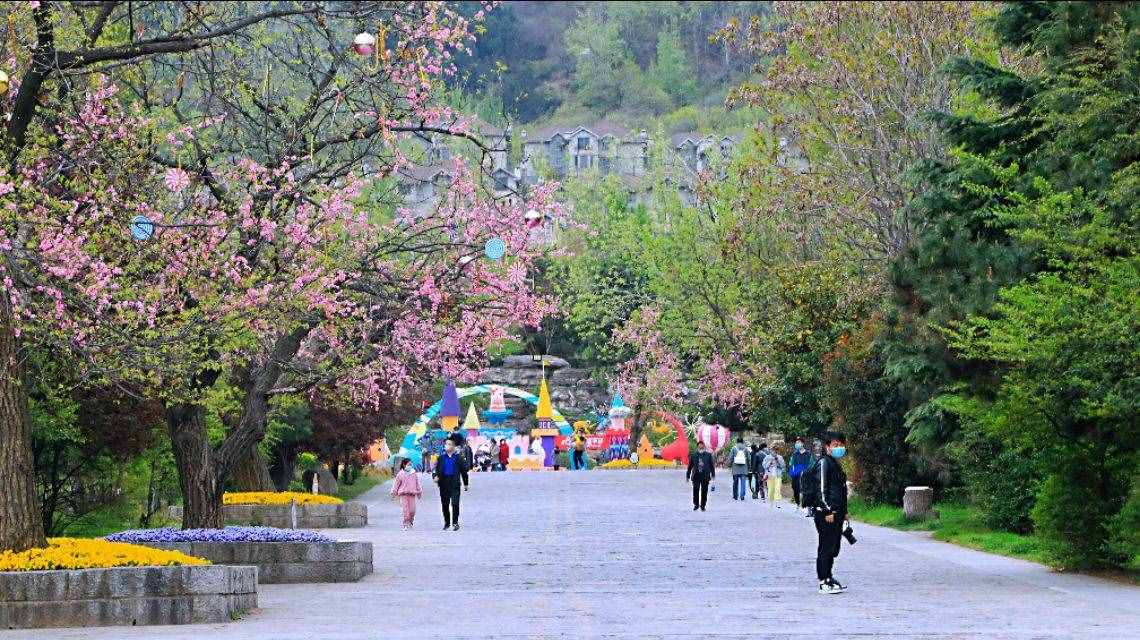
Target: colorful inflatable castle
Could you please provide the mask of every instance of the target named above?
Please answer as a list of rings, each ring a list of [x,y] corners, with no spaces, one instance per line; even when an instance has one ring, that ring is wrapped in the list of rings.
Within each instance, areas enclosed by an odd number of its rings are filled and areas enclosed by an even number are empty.
[[[513,470],[536,470],[553,467],[556,447],[564,445],[574,433],[572,427],[552,404],[549,390],[544,380],[538,395],[513,387],[477,385],[459,389],[450,380],[445,384],[441,399],[424,411],[408,430],[398,451],[391,459],[409,459],[419,468],[424,468],[431,455],[440,453],[445,438],[463,438],[477,451],[481,444],[506,440],[511,451],[509,468]],[[508,394],[535,406],[538,423],[532,434],[534,438],[519,434],[504,422],[512,413],[505,405],[504,394]],[[468,407],[465,421],[460,425],[460,398],[478,394],[489,394],[491,398],[490,410],[483,412],[488,424],[481,425],[473,405]],[[439,428],[433,429],[432,424],[438,421]]]

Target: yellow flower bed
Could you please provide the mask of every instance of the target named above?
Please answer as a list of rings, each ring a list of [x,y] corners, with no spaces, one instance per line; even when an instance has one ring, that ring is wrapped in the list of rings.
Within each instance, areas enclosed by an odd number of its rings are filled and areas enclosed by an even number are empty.
[[[654,458],[640,461],[637,465],[633,465],[628,459],[621,459],[613,460],[600,466],[607,469],[655,468],[653,469],[668,468],[676,468],[678,465],[672,461]]]
[[[223,504],[228,505],[247,505],[251,504],[262,505],[283,505],[293,501],[299,504],[339,504],[344,502],[338,497],[300,492],[226,492],[223,497]]]
[[[95,539],[65,538],[48,538],[48,547],[32,549],[17,553],[6,551],[0,552],[0,571],[27,571],[61,569],[74,569],[143,566],[208,565],[209,561],[174,551],[161,550],[139,545]]]

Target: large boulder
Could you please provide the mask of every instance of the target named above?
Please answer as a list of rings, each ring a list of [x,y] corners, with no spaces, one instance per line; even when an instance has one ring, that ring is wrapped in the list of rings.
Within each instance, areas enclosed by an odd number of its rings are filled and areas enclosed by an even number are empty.
[[[564,359],[555,356],[545,355],[541,357],[541,360],[536,360],[534,356],[526,355],[513,355],[504,357],[501,367],[508,369],[537,369],[541,371],[543,368],[543,363],[548,371],[570,367],[569,362]]]

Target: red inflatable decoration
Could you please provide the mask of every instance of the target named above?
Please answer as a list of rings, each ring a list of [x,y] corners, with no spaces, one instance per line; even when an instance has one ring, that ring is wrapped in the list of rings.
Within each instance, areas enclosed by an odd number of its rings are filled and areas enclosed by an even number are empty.
[[[657,412],[657,417],[672,426],[676,432],[676,436],[675,440],[662,448],[660,452],[660,458],[667,460],[676,461],[682,464],[688,464],[689,454],[689,440],[683,425],[679,419],[671,414],[664,412]]]

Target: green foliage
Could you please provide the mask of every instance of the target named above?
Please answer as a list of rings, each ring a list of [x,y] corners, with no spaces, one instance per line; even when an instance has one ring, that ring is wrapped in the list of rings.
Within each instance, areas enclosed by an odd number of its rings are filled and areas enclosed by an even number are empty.
[[[606,19],[599,13],[589,10],[579,16],[566,33],[566,52],[574,61],[573,86],[580,100],[585,104],[604,112],[615,109],[621,104],[628,71],[632,70],[632,61],[627,58],[627,47],[620,34],[617,23]]]
[[[769,11],[767,2],[703,3],[564,2],[560,3],[503,3],[486,15],[485,30],[477,36],[471,56],[458,59],[459,72],[452,82],[470,97],[469,107],[485,119],[500,125],[505,119],[528,124],[557,114],[558,121],[605,119],[619,122],[635,116],[656,116],[699,100],[723,114],[722,98],[733,79],[747,75],[752,62],[736,48],[709,40],[711,35],[731,19]],[[469,15],[483,8],[472,1],[459,9]]]
[[[657,86],[670,97],[675,104],[688,104],[696,97],[698,86],[695,70],[682,46],[680,36],[675,30],[668,29],[660,32],[657,41],[657,54],[656,59],[648,74]]]
[[[297,456],[297,461],[296,465],[299,470],[304,471],[311,471],[316,469],[319,464],[319,462],[316,455],[310,452],[303,452]]]
[[[980,509],[979,518],[982,523],[995,529],[1027,534],[1032,530],[1031,512],[1035,504],[1042,482],[1042,465],[1032,449],[1016,449],[988,433],[971,418],[957,439],[947,448],[954,461],[972,503]]]
[[[849,439],[849,448],[858,470],[852,477],[860,493],[877,503],[901,505],[905,486],[923,484],[926,479],[919,474],[910,445],[906,440],[907,432],[904,424],[905,398],[884,374],[882,353],[874,341],[882,327],[880,322],[872,320],[852,334],[839,337],[835,350],[823,357],[823,387],[837,427],[843,430]]]
[[[1040,57],[1036,73],[1020,73],[977,58],[950,66],[968,87],[1003,112],[1001,116],[971,114],[943,115],[937,119],[961,152],[930,171],[937,188],[917,206],[935,222],[897,273],[899,327],[895,365],[899,371],[932,371],[924,392],[954,386],[950,396],[927,395],[965,430],[938,432],[960,439],[953,451],[991,453],[1011,464],[1021,457],[1012,452],[1034,452],[1034,464],[1014,466],[1013,480],[1025,488],[1039,486],[1035,500],[1006,495],[1003,504],[988,503],[991,521],[1024,529],[1023,510],[1029,509],[1037,536],[1048,544],[1049,558],[1063,566],[1104,566],[1126,564],[1136,556],[1121,523],[1130,521],[1136,471],[1140,377],[1140,278],[1138,189],[1140,169],[1140,89],[1135,85],[1140,6],[1056,4],[1008,5],[994,23],[1007,44],[1025,44]],[[911,411],[911,423],[931,432],[927,418],[939,412],[921,408]],[[965,473],[976,494],[996,481]],[[914,336],[925,331],[927,348],[916,350]],[[928,368],[909,364],[927,353]]]

